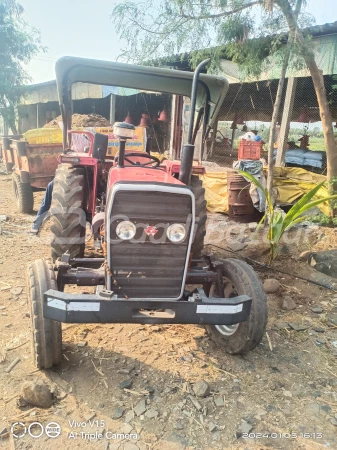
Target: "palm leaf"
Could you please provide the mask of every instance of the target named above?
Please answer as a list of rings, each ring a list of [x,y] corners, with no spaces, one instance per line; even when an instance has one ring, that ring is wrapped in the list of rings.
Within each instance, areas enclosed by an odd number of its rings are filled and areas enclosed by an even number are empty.
[[[297,214],[295,218],[299,216],[298,215],[302,214],[306,211],[315,206],[328,201],[332,200],[337,199],[337,195],[334,195],[315,200],[303,206],[300,211],[299,214]]]
[[[292,207],[287,213],[284,220],[284,228],[288,228],[288,227],[292,221],[298,217],[302,212],[302,208],[307,205],[310,200],[314,197],[319,190],[325,183],[326,182],[321,182],[316,186],[308,192],[299,200]]]
[[[280,240],[287,229],[308,219],[308,216],[302,216],[303,213],[315,206],[320,204],[337,198],[337,194],[316,200],[312,200],[325,183],[326,182],[321,182],[308,192],[299,200],[294,204],[285,216],[279,211],[274,209],[274,207],[271,196],[264,186],[252,175],[242,170],[238,170],[239,173],[258,187],[262,191],[266,198],[268,207],[269,222],[268,235],[267,234],[270,246],[270,263],[277,257]],[[267,215],[267,212],[260,222],[257,228],[258,229]]]
[[[309,219],[311,217],[309,216],[303,216],[299,217],[293,221],[290,225],[291,227],[295,225],[299,224]],[[287,230],[286,228],[285,231]]]

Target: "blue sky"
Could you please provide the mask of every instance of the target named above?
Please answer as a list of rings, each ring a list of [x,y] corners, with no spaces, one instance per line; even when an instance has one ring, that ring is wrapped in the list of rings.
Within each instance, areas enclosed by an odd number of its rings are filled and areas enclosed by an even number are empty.
[[[65,55],[79,56],[99,59],[116,60],[124,44],[119,39],[114,29],[113,20],[110,16],[115,2],[111,0],[58,0],[54,2],[49,2],[45,0],[19,0],[25,10],[24,19],[32,26],[40,30],[43,43],[48,48],[47,52],[37,55],[31,62],[28,67],[29,72],[34,82],[40,82],[54,79],[54,67],[56,59]],[[336,0],[308,0],[307,10],[313,14],[318,24],[337,21]]]

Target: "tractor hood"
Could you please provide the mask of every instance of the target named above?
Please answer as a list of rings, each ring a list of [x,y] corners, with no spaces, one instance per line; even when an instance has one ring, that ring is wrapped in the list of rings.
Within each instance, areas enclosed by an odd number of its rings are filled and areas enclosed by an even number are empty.
[[[56,63],[56,78],[61,111],[63,122],[63,144],[66,145],[67,137],[67,130],[71,129],[71,88],[72,84],[79,82],[129,88],[180,95],[190,97],[192,88],[193,72],[189,72],[159,68],[105,61],[74,57],[62,57]],[[198,109],[208,101],[208,124],[210,128],[228,90],[228,83],[225,78],[211,75],[201,74],[199,80],[197,103],[196,109]]]

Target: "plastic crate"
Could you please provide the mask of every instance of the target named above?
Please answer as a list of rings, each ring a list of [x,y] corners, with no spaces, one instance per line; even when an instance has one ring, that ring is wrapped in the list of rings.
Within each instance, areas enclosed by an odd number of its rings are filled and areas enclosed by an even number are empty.
[[[261,157],[262,142],[250,141],[243,139],[242,138],[239,142],[238,159],[241,160],[259,160]]]

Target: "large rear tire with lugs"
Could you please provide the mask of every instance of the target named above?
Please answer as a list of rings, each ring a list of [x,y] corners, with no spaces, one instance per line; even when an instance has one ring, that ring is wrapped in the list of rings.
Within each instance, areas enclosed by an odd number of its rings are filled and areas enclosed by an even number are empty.
[[[34,201],[32,186],[28,183],[22,183],[19,175],[14,172],[12,174],[12,180],[13,190],[19,213],[30,213],[33,211]]]
[[[247,321],[237,324],[228,326],[224,325],[207,325],[206,329],[211,338],[226,352],[232,354],[243,354],[248,352],[255,348],[261,341],[265,332],[268,318],[268,313],[267,298],[261,281],[253,269],[246,263],[242,261],[234,259],[227,259],[224,262],[222,277],[223,275],[224,295],[227,298],[242,295],[248,295],[252,300],[250,314]],[[214,283],[211,288],[209,295],[211,297],[218,297]]]
[[[44,293],[50,289],[57,289],[56,285],[54,272],[51,263],[40,259],[28,264],[27,271],[27,280],[28,300],[30,303],[31,327],[32,337],[32,349],[34,364],[38,369],[49,368],[60,363],[62,359],[62,332],[61,323],[43,317],[43,299]]]
[[[85,200],[85,181],[84,170],[81,168],[75,168],[68,164],[60,164],[57,169],[55,175],[50,214],[51,212],[51,223],[50,228],[52,236],[51,245],[52,249],[51,254],[53,262],[62,256],[67,250],[71,258],[84,256],[85,245],[86,215],[84,210]]]
[[[195,208],[196,230],[194,240],[192,244],[191,254],[193,258],[200,258],[204,247],[204,238],[206,234],[206,225],[207,215],[205,195],[205,190],[203,186],[202,182],[197,175],[191,175],[191,181],[190,186],[193,193],[195,197]]]

